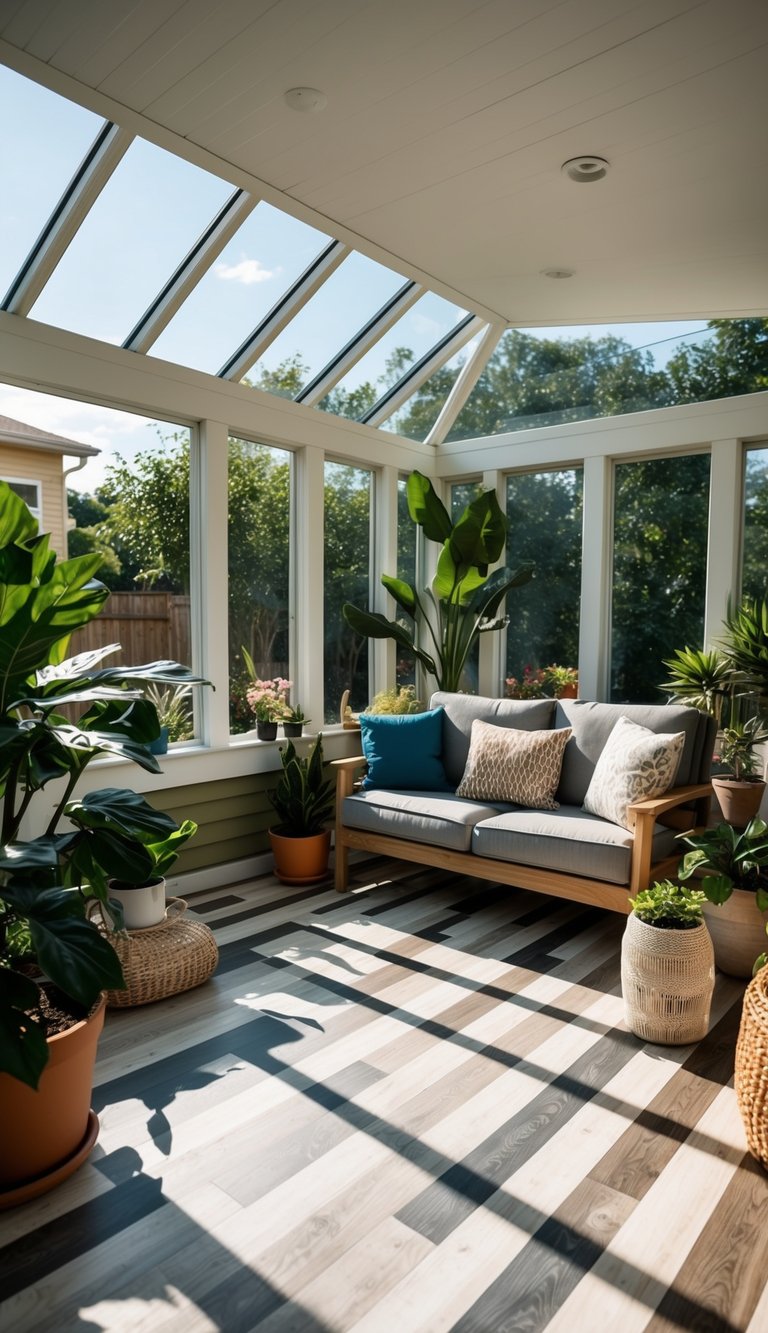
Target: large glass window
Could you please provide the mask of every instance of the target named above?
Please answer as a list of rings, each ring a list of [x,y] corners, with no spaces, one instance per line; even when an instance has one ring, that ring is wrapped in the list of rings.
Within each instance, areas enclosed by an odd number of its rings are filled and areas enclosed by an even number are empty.
[[[708,453],[616,464],[614,488],[614,540],[610,693],[614,701],[659,702],[663,698],[657,686],[667,673],[662,661],[683,646],[700,647],[703,642],[708,522],[710,459]]]
[[[768,446],[748,448],[745,453],[743,558],[742,565],[742,595],[762,599],[768,597]]]
[[[447,437],[458,440],[748,393],[764,389],[768,372],[768,319],[760,319],[688,323],[624,324],[553,329],[511,329],[503,337]]]
[[[324,563],[324,602],[325,636],[324,654],[325,722],[338,722],[341,697],[346,690],[350,691],[349,704],[355,712],[364,709],[371,697],[369,674],[369,641],[354,633],[343,618],[342,607],[346,601],[362,607],[370,606],[371,586],[371,526],[373,475],[369,470],[326,461],[324,484],[325,514]]]
[[[249,656],[259,680],[289,677],[290,543],[290,509],[291,455],[287,451],[232,437],[229,441],[228,466],[228,504],[230,724],[233,734],[252,730],[256,723],[247,702],[246,691],[252,677],[243,651]],[[289,701],[295,704],[302,702],[292,694]]]
[[[0,300],[7,290],[53,210],[104,123],[102,118],[0,64],[0,120],[2,140],[2,188],[0,192]]]
[[[535,563],[534,577],[527,585],[511,590],[507,597],[507,612],[511,618],[507,632],[506,676],[522,685],[527,676],[535,679],[538,671],[551,665],[578,667],[582,539],[583,473],[581,467],[510,475],[507,479],[506,512],[510,523],[505,561],[512,570],[527,560]]]
[[[146,141],[136,139],[111,176],[35,304],[31,313],[34,318],[113,343],[123,342],[181,260],[232,191],[231,185]]]

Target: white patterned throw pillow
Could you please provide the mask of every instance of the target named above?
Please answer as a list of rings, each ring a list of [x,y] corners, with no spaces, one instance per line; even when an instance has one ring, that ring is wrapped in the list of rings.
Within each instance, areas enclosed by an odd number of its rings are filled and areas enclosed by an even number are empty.
[[[635,802],[663,795],[674,783],[685,741],[685,732],[657,734],[622,715],[617,721],[598,760],[583,803],[583,809],[631,831],[633,826],[628,814],[628,807]]]
[[[564,750],[571,733],[571,728],[528,731],[496,726],[475,718],[472,724],[469,752],[464,773],[455,794],[472,799],[510,802],[530,808],[559,809],[554,797],[559,782]]]

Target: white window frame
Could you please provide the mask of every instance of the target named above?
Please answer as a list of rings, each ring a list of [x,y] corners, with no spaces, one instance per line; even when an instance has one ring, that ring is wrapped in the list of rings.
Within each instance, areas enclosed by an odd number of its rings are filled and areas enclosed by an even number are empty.
[[[34,506],[28,502],[23,495],[21,496],[32,514],[38,522],[42,522],[42,482],[34,479],[9,476],[5,474],[1,474],[0,480],[5,481],[12,489],[16,486],[27,486],[35,488],[37,496],[37,502]]]

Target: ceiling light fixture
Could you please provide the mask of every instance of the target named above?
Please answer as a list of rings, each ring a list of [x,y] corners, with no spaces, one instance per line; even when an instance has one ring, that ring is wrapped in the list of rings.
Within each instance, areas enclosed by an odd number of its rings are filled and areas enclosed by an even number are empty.
[[[610,165],[607,160],[600,157],[589,155],[582,155],[568,160],[562,164],[561,171],[575,182],[584,183],[600,180],[606,176]]]
[[[542,270],[542,275],[552,279],[567,279],[574,276],[575,270],[563,267],[555,267]]]
[[[324,109],[328,103],[327,95],[317,89],[306,87],[296,87],[288,90],[283,94],[284,100],[289,107],[296,111],[308,114],[314,114]]]

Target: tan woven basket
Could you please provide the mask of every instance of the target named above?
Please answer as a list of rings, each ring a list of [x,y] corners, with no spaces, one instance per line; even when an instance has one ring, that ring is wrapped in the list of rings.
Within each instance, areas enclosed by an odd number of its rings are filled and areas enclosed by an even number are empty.
[[[218,964],[218,949],[212,932],[204,923],[186,916],[187,904],[183,899],[170,898],[167,904],[165,920],[157,925],[139,930],[114,934],[106,928],[98,912],[94,912],[94,920],[118,954],[127,988],[106,991],[107,1007],[131,1007],[147,1004],[196,987],[209,979]]]
[[[745,1128],[749,1152],[768,1169],[768,967],[763,967],[750,982],[745,993],[740,1027],[735,1056],[735,1087],[739,1108]]]
[[[663,1044],[680,1045],[699,1040],[707,1034],[714,981],[714,956],[711,938],[705,924],[685,930],[665,929],[644,922],[631,912],[622,942],[621,978],[626,1023],[633,1033],[644,1040]]]

